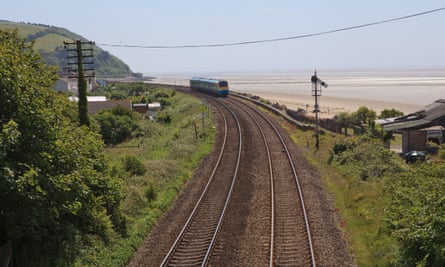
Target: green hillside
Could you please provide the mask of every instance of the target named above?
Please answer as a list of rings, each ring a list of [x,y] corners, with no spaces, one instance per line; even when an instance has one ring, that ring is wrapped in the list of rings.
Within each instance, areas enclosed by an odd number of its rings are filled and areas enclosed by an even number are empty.
[[[34,48],[39,51],[48,65],[53,65],[58,66],[61,74],[66,67],[66,52],[63,47],[63,41],[71,42],[77,40],[89,41],[79,35],[71,32],[66,29],[57,27],[39,24],[21,23],[0,20],[0,29],[17,29],[20,35],[27,39],[27,41],[31,41],[35,42]],[[94,52],[96,76],[99,77],[126,77],[135,75],[123,61],[106,51],[94,45]]]

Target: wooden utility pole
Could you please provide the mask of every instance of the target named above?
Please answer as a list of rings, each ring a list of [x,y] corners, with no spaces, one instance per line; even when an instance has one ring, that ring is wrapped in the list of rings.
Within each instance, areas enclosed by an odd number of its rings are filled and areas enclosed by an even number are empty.
[[[87,83],[85,78],[87,77],[91,78],[95,76],[94,68],[93,51],[92,47],[94,43],[90,41],[85,41],[77,40],[74,42],[64,42],[64,46],[67,52],[68,68],[69,74],[70,72],[69,78],[77,78],[78,82],[78,95],[79,99],[78,103],[79,119],[80,125],[84,125],[89,126],[88,108],[87,97]]]
[[[322,96],[321,95],[321,87],[327,87],[328,85],[317,77],[317,73],[318,72],[314,71],[314,75],[311,77],[312,89],[312,94],[315,98],[314,110],[316,123],[315,133],[316,143],[316,148],[318,151],[319,147],[319,117],[318,113],[320,112],[318,101],[318,97]]]

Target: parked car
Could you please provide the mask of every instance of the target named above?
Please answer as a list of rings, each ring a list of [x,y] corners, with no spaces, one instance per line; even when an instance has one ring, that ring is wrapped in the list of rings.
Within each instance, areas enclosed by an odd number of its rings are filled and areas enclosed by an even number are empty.
[[[407,163],[413,163],[418,161],[423,162],[425,162],[427,159],[427,153],[425,152],[413,150],[414,151],[412,151],[405,153],[405,157],[404,155],[405,161]]]

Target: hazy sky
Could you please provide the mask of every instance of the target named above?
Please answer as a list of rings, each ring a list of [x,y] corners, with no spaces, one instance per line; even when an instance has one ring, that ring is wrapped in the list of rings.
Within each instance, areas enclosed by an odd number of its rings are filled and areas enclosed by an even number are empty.
[[[131,0],[124,1],[100,0],[53,1],[49,0],[37,1],[14,0],[3,2],[0,11],[0,19],[47,24],[66,28],[98,43],[148,46],[153,45],[193,45],[237,42],[285,37],[316,33],[408,15],[433,9],[445,7],[445,1],[433,0],[424,1],[414,0],[369,0],[363,1],[351,0],[321,1],[276,0],[272,1],[256,0]],[[416,68],[445,67],[445,11],[435,13],[386,24],[320,36],[279,42],[216,48],[150,49],[101,47],[125,61],[133,71],[146,73],[173,72],[204,72],[265,70],[387,68]]]

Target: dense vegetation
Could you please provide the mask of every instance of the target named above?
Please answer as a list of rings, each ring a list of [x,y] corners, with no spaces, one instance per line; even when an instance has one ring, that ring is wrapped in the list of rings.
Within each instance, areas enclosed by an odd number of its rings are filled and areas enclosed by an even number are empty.
[[[152,121],[146,115],[134,114],[120,106],[91,117],[91,127],[80,126],[76,106],[68,101],[65,96],[53,92],[51,88],[57,77],[55,69],[47,68],[30,44],[19,37],[17,32],[0,31],[0,136],[0,239],[0,248],[5,248],[7,242],[12,245],[15,266],[123,266],[130,260],[134,252],[160,215],[168,208],[203,156],[212,149],[213,134],[208,134],[206,138],[198,138],[193,124],[201,118],[202,104],[199,100],[179,94],[170,89],[155,88],[142,84],[114,84],[113,87],[130,97],[141,99],[141,93],[149,101],[161,101],[166,104],[160,114],[168,114],[169,120]],[[207,123],[206,133],[214,133],[213,123]],[[103,140],[111,140],[113,145],[105,149]],[[119,134],[107,136],[110,131]],[[119,123],[108,123],[117,119]],[[101,128],[107,124],[107,130]]]
[[[385,148],[382,136],[371,129],[375,126],[371,124],[363,134],[349,137],[326,134],[321,136],[321,148],[318,152],[313,147],[312,133],[299,131],[293,135],[294,141],[299,144],[306,156],[321,172],[328,188],[334,195],[336,207],[341,215],[340,226],[345,229],[357,264],[361,266],[442,266],[445,261],[445,210],[444,206],[445,186],[445,146],[439,150],[440,157],[425,163],[408,164],[396,153]],[[402,114],[395,110],[386,110],[378,117],[389,117]],[[362,113],[372,114],[361,108]],[[362,119],[362,125],[368,123]],[[310,146],[305,146],[309,140]]]
[[[84,236],[93,235],[107,243],[112,235],[125,233],[125,223],[119,209],[120,203],[123,197],[122,181],[117,177],[110,175],[107,163],[104,159],[103,146],[100,136],[86,127],[79,127],[76,109],[70,104],[66,98],[53,92],[52,88],[57,78],[55,69],[47,68],[29,43],[19,37],[16,31],[0,31],[0,119],[0,203],[0,239],[2,243],[6,240],[12,241],[16,261],[15,265],[50,266],[72,261],[79,248],[85,241]]]
[[[114,83],[103,93],[124,95],[136,101],[142,101],[142,97],[148,102],[163,102],[168,103],[158,114],[156,122],[150,120],[146,114],[133,113],[129,115],[122,109],[118,108],[95,115],[94,119],[101,128],[103,115],[118,117],[131,117],[132,124],[137,126],[122,127],[129,130],[133,128],[131,135],[123,142],[107,147],[106,152],[113,174],[123,178],[126,195],[122,202],[121,209],[125,216],[127,223],[127,236],[115,236],[108,244],[101,240],[93,240],[90,247],[84,249],[74,265],[79,266],[123,266],[130,260],[135,250],[141,243],[163,212],[167,210],[185,182],[190,179],[192,171],[197,165],[202,157],[212,149],[213,135],[215,131],[213,123],[206,123],[206,138],[197,137],[194,125],[201,120],[202,104],[200,100],[178,93],[171,89],[153,87],[149,85],[140,83]]]
[[[5,21],[0,21],[0,29],[18,29],[21,36],[25,38],[29,42],[35,42],[34,49],[40,53],[47,64],[51,66],[58,66],[60,71],[64,70],[67,65],[67,55],[63,45],[63,41],[69,41],[78,40],[86,41],[86,39],[79,35],[62,28],[47,25],[37,24],[33,24],[17,23]],[[93,53],[95,57],[95,69],[97,77],[125,77],[138,74],[133,74],[128,66],[118,58],[96,46]]]
[[[115,145],[120,143],[128,139],[132,136],[132,133],[138,131],[138,126],[135,121],[135,115],[130,111],[120,106],[118,106],[110,110],[103,110],[96,115],[94,117],[99,124],[100,128],[100,132],[104,141],[105,145]]]
[[[158,218],[170,205],[201,159],[212,148],[212,138],[198,138],[193,124],[200,120],[201,104],[199,100],[187,97],[172,90],[155,88],[142,84],[114,84],[102,91],[115,98],[131,98],[135,101],[161,102],[165,108],[157,115],[158,122],[152,122],[144,115],[134,114],[120,107],[103,111],[94,117],[90,128],[79,125],[76,108],[63,97],[51,90],[56,79],[56,70],[45,66],[31,45],[16,32],[0,31],[0,190],[0,248],[8,240],[12,244],[16,266],[121,266],[126,264]],[[384,148],[383,137],[376,134],[372,120],[377,117],[374,111],[361,107],[355,113],[338,115],[337,119],[344,122],[345,129],[356,125],[368,130],[362,135],[349,137],[326,134],[321,136],[320,150],[316,151],[306,144],[313,142],[312,133],[292,130],[294,139],[308,158],[321,172],[328,188],[335,196],[336,206],[342,218],[339,223],[345,230],[359,266],[442,266],[445,258],[445,147],[440,148],[438,157],[427,163],[406,164],[398,155]],[[395,110],[386,110],[378,117],[389,117],[402,114]],[[206,133],[212,133],[213,125],[207,122]]]

